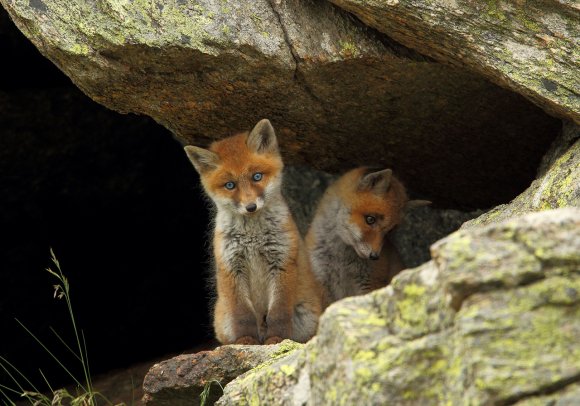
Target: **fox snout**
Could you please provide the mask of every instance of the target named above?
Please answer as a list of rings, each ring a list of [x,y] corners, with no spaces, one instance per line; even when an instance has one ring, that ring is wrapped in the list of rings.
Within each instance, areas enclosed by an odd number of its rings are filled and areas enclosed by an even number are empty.
[[[246,215],[250,215],[255,213],[264,207],[264,199],[260,197],[256,197],[255,200],[246,201],[242,201],[238,203],[238,211],[242,214]]]
[[[355,251],[359,257],[363,259],[374,260],[379,260],[382,248],[382,241],[376,242],[374,244],[367,242],[363,239],[354,244]]]
[[[246,211],[252,213],[256,211],[257,209],[257,205],[255,203],[251,203],[245,206],[246,210]]]

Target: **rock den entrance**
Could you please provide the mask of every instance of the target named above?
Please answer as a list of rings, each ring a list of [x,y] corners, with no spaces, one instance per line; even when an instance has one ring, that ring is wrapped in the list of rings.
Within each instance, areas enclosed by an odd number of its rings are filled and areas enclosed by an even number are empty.
[[[0,8],[0,53],[9,70],[0,80],[0,224],[3,236],[0,281],[4,291],[0,304],[0,353],[28,374],[36,375],[38,366],[62,382],[67,381],[45,354],[13,321],[16,316],[42,338],[50,336],[49,325],[68,337],[69,325],[64,306],[52,299],[51,280],[43,270],[48,265],[49,247],[53,247],[72,286],[74,307],[86,334],[94,374],[187,349],[211,338],[206,282],[208,265],[208,211],[196,175],[180,145],[191,142],[202,146],[237,129],[246,129],[265,116],[276,126],[288,169],[287,193],[303,230],[316,200],[331,178],[320,171],[336,174],[357,165],[390,166],[405,183],[412,197],[433,200],[433,206],[414,212],[396,238],[408,266],[416,266],[428,259],[428,245],[452,231],[477,212],[509,201],[530,186],[542,157],[561,130],[561,122],[524,98],[464,69],[441,63],[400,45],[329,4],[319,1],[302,11],[288,3],[279,10],[264,2],[235,11],[236,18],[206,21],[214,3],[186,11],[207,25],[202,29],[187,21],[179,34],[160,29],[148,36],[146,26],[167,27],[175,23],[172,7],[159,7],[159,15],[136,15],[134,10],[114,10],[123,18],[107,15],[108,10],[82,9],[79,15],[107,23],[87,33],[59,18],[59,1],[40,9],[8,10],[19,27],[74,83],[38,53]],[[124,40],[110,33],[125,30],[120,21],[134,21]],[[111,110],[137,115],[120,115],[92,101],[77,88]],[[314,30],[325,32],[322,46]]]

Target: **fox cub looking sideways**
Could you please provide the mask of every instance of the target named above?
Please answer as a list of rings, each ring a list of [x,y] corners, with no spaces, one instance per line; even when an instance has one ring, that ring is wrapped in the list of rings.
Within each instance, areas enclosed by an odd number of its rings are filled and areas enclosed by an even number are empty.
[[[430,204],[428,201],[409,201],[403,185],[393,176],[390,169],[374,172],[364,166],[347,172],[327,189],[320,202],[308,232],[306,239],[314,274],[324,287],[327,295],[325,306],[344,297],[362,294],[387,285],[394,276],[404,268],[396,249],[386,234],[401,222],[406,208]]]
[[[214,327],[217,339],[224,344],[274,344],[288,337],[299,342],[305,342],[315,334],[321,309],[321,288],[311,271],[307,254],[296,225],[281,192],[283,164],[274,130],[268,119],[262,119],[250,133],[242,133],[213,143],[208,150],[193,146],[186,146],[185,151],[199,174],[205,191],[217,207],[213,240],[213,250],[216,268],[217,300],[214,311]]]

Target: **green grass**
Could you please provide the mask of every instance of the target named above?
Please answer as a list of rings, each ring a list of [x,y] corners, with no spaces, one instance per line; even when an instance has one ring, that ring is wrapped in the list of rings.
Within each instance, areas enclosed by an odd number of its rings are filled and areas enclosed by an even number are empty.
[[[204,388],[200,395],[200,404],[201,406],[205,406],[207,402],[207,400],[210,394],[212,384],[215,382],[221,388],[222,394],[223,392],[223,387],[220,382],[216,380],[214,380],[207,382],[204,386]]]
[[[9,394],[16,395],[27,400],[33,406],[59,406],[63,405],[80,406],[97,406],[97,398],[102,399],[105,403],[111,405],[112,403],[93,389],[85,339],[83,332],[78,328],[70,297],[70,286],[52,249],[50,253],[55,270],[49,267],[46,270],[57,279],[58,283],[54,285],[54,298],[60,300],[65,299],[74,334],[75,342],[72,347],[66,343],[58,333],[51,326],[51,331],[65,348],[74,355],[76,359],[81,365],[84,377],[80,379],[75,376],[34,333],[27,328],[23,323],[16,319],[17,323],[40,345],[69,376],[76,386],[74,395],[64,388],[54,390],[49,381],[40,368],[39,371],[42,378],[49,390],[47,395],[40,390],[8,360],[0,356],[0,367],[12,381],[14,386],[10,387],[0,384],[0,401],[4,405],[14,406],[15,404]]]

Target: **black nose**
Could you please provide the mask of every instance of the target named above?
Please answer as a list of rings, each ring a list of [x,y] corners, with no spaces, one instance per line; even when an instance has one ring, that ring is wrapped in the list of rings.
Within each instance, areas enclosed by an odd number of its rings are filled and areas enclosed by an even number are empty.
[[[257,208],[257,205],[255,203],[251,203],[246,206],[246,210],[249,212],[255,212]]]
[[[369,256],[369,259],[374,260],[378,260],[379,258],[379,254],[374,252],[371,252]]]

